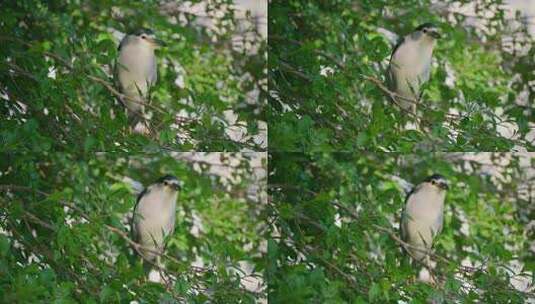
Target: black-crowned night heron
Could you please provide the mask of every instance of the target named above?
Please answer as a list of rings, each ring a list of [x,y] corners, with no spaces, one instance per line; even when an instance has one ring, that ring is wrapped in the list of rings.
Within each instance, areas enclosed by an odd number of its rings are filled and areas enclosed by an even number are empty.
[[[410,245],[405,248],[412,258],[425,264],[428,265],[428,256],[433,244],[434,237],[441,232],[443,225],[443,221],[444,203],[447,189],[449,189],[447,181],[443,176],[436,174],[427,178],[413,189],[408,195],[401,219],[401,232],[402,240]]]
[[[176,203],[180,188],[180,184],[177,178],[167,174],[145,189],[138,197],[134,210],[132,221],[132,231],[134,240],[142,246],[140,250],[144,259],[152,263],[159,264],[159,257],[165,247],[164,241],[166,237],[174,232]]]
[[[436,43],[436,39],[440,38],[440,34],[436,26],[430,23],[426,23],[419,26],[410,34],[399,40],[398,44],[394,48],[390,60],[387,77],[390,90],[399,95],[395,99],[395,103],[403,109],[414,114],[416,113],[416,107],[421,95],[420,89],[423,84],[428,81],[430,76],[432,55],[434,47]]]
[[[149,88],[157,82],[157,62],[155,54],[155,50],[164,44],[155,37],[154,33],[148,29],[141,29],[132,34],[126,35],[122,40],[119,46],[119,55],[115,69],[115,76],[120,90],[126,97],[121,100],[127,109],[129,119],[135,128],[138,121],[143,121],[145,106],[148,100]]]

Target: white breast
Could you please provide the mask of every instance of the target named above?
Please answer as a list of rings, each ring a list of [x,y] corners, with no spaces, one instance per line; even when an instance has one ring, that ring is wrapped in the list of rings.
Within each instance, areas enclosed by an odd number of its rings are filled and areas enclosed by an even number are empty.
[[[409,97],[414,98],[418,97],[419,91],[421,84],[427,81],[429,77],[429,70],[432,56],[433,44],[431,43],[424,43],[420,40],[414,40],[409,37],[406,37],[404,42],[396,51],[392,58],[391,67],[396,79],[396,85],[399,94]]]
[[[172,194],[159,188],[153,188],[139,202],[135,211],[136,215],[135,219],[134,226],[139,237],[139,240],[142,245],[161,249],[163,246],[163,241],[166,236],[173,231],[175,223],[175,216],[177,193],[175,192]]]
[[[156,58],[153,50],[134,43],[123,46],[120,52],[118,62],[118,74],[121,85],[125,94],[135,95],[133,96],[139,95],[139,90],[144,97],[148,90],[148,86],[152,85],[156,80],[155,72],[156,68]]]
[[[408,243],[414,246],[430,249],[434,236],[440,231],[442,226],[445,192],[439,190],[435,187],[423,185],[421,188],[416,190],[409,198],[407,203],[403,220],[403,225],[404,233],[407,237]],[[420,259],[424,254],[416,250],[409,249],[414,258]]]

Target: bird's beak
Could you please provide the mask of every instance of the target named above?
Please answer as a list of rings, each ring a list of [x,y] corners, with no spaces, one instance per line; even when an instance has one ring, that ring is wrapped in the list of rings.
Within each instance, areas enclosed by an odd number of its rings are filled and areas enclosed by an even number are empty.
[[[447,183],[439,183],[439,187],[444,190],[449,190],[449,187]]]
[[[154,39],[155,43],[160,47],[164,47],[168,45],[162,40],[158,39]]]
[[[177,191],[181,190],[181,186],[178,184],[173,184],[171,185],[174,190]]]
[[[165,47],[166,45],[167,44],[163,41],[159,39],[153,38],[149,38],[151,39],[148,39],[150,43],[151,43],[158,47]]]
[[[441,37],[441,36],[440,32],[436,29],[433,29],[429,30],[428,34],[432,37],[436,39],[440,39]]]

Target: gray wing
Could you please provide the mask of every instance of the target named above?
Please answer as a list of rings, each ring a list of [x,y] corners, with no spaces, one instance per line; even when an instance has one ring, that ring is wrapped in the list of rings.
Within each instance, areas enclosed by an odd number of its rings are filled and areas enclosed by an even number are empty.
[[[113,73],[114,81],[116,86],[119,90],[120,92],[124,92],[124,89],[121,84],[119,80],[119,69],[120,65],[119,60],[119,54],[122,48],[126,43],[128,36],[125,36],[121,41],[118,47],[118,57],[115,59],[113,69]],[[120,97],[119,99],[122,103],[123,102]],[[122,66],[123,70],[124,69],[126,67]]]
[[[397,90],[397,83],[395,74],[393,71],[392,66],[392,62],[390,62],[388,68],[386,75],[386,82],[387,86],[391,91],[396,92]]]
[[[401,218],[400,229],[401,234],[400,232],[401,239],[406,243],[408,239],[407,230],[406,224],[407,226],[407,221],[404,208],[402,212]]]
[[[434,236],[440,234],[443,228],[443,218],[444,216],[442,211],[439,216],[440,217],[437,217],[436,221],[433,226],[435,232]]]
[[[120,51],[122,47],[126,44],[128,39],[129,39],[129,35],[125,35],[121,41],[118,47],[118,51]]]
[[[420,81],[422,84],[428,81],[430,77],[431,67],[431,60],[430,60],[428,65],[426,65],[423,71],[422,76]]]
[[[391,52],[390,62],[391,62],[393,57],[395,53],[403,42],[404,42],[405,38],[403,37],[401,37],[396,44],[393,49],[392,54]]]
[[[406,211],[406,207],[410,197],[414,192],[416,188],[415,186],[406,196],[401,215],[400,226],[400,235],[402,240],[406,242],[408,240],[407,227],[409,219],[408,216],[405,211]]]
[[[124,92],[124,90],[119,80],[119,62],[118,58],[116,58],[114,64],[113,77],[116,88],[118,88],[120,92]],[[121,98],[117,98],[122,101]]]
[[[404,41],[406,39],[402,36],[398,41],[394,47],[390,57],[388,69],[387,74],[387,84],[390,90],[396,91],[397,90],[396,83],[397,85],[395,73],[393,71],[393,58],[396,52]]]
[[[141,199],[144,195],[148,193],[148,191],[146,187],[138,196],[134,208],[130,223],[131,231],[131,237],[135,242],[139,242],[139,233],[136,228],[135,225],[136,217],[140,215],[137,214],[137,208]]]
[[[150,86],[154,85],[156,83],[157,79],[157,62],[155,57],[153,60],[153,62],[151,72],[148,78],[148,79]]]
[[[168,232],[169,230],[169,235],[172,235],[174,233],[176,217],[176,212],[173,212],[172,217],[168,224],[167,229]]]

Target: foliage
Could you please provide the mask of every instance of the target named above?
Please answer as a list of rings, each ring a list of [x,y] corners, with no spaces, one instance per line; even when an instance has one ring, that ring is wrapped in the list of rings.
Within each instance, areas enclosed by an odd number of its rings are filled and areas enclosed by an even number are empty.
[[[53,303],[98,303],[126,303],[135,300],[141,303],[154,303],[164,300],[173,302],[204,303],[209,299],[214,303],[253,303],[263,295],[244,288],[244,280],[261,280],[261,268],[244,273],[242,264],[262,265],[261,244],[258,195],[265,191],[260,180],[254,189],[252,155],[219,154],[218,162],[212,163],[194,154],[146,154],[100,153],[90,158],[63,152],[50,154],[45,151],[10,153],[1,157],[2,175],[0,179],[0,290],[3,303]],[[134,254],[129,233],[129,220],[137,197],[125,176],[147,185],[168,172],[176,175],[184,184],[177,203],[177,221],[174,235],[169,238],[166,251],[167,255],[162,258],[167,274],[176,277],[164,284],[148,282],[139,257]],[[233,172],[231,179],[214,173],[215,167]]]
[[[263,110],[265,85],[265,41],[253,27],[243,28],[228,0],[213,1],[198,15],[183,10],[179,3],[155,1],[25,1],[3,1],[0,6],[1,34],[0,32],[2,67],[0,71],[0,82],[3,101],[0,105],[2,124],[1,136],[3,149],[32,149],[28,145],[35,141],[44,149],[62,149],[66,147],[82,147],[87,151],[156,151],[161,149],[180,151],[196,150],[209,151],[265,150],[265,143],[252,138],[262,136],[260,122],[265,121]],[[129,130],[124,108],[119,102],[112,77],[112,70],[117,54],[118,41],[115,32],[130,33],[142,27],[152,28],[168,46],[156,52],[159,62],[159,79],[151,94],[150,106],[152,134],[148,137]],[[213,28],[199,26],[199,19],[212,18]],[[247,135],[241,139],[232,135],[231,128],[238,128]],[[241,42],[241,37],[257,49],[235,46]],[[237,116],[229,119],[230,112]],[[223,11],[219,19],[214,17]]]
[[[448,1],[440,5],[430,0],[416,1],[309,1],[292,0],[269,2],[269,83],[270,95],[268,111],[270,151],[352,151],[356,150],[410,152],[416,150],[455,151],[508,151],[522,147],[533,151],[533,142],[526,136],[533,128],[534,87],[530,84],[533,80],[533,39],[523,45],[529,49],[526,53],[511,52],[503,41],[515,43],[512,37],[526,29],[510,30],[500,1],[478,1],[476,16],[488,30],[481,30],[466,25],[467,16],[447,10],[467,4],[466,1]],[[440,27],[446,38],[439,40],[434,52],[435,61],[430,81],[426,86],[416,118],[393,105],[384,86],[385,73],[393,46],[384,34],[384,29],[403,36],[424,22],[433,22]],[[405,128],[407,120],[419,120],[420,130],[409,130]],[[528,102],[521,104],[520,91],[526,91]],[[511,134],[502,131],[507,128]]]
[[[270,198],[269,213],[273,223],[269,241],[267,277],[270,303],[429,303],[431,298],[436,303],[523,303],[530,295],[512,287],[512,280],[521,278],[534,280],[535,260],[530,246],[535,239],[534,231],[526,226],[535,218],[533,178],[534,158],[528,155],[479,153],[475,154],[400,154],[378,153],[373,154],[335,153],[271,153],[269,160],[270,173],[269,182]],[[398,237],[399,218],[405,195],[396,177],[416,184],[432,173],[441,173],[449,179],[450,187],[446,199],[444,228],[434,247],[437,265],[433,272],[439,283],[435,286],[414,280],[420,267],[412,267],[406,254],[402,253]],[[484,174],[485,162],[497,169],[500,174]],[[512,270],[511,264],[521,265],[520,269]]]

